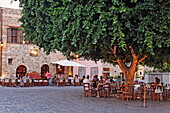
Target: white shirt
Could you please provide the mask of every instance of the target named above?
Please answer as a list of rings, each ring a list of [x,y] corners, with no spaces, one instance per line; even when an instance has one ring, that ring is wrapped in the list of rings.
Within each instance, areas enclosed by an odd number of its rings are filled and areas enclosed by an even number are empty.
[[[90,85],[90,80],[86,78],[86,79],[83,80],[83,83],[89,83]]]

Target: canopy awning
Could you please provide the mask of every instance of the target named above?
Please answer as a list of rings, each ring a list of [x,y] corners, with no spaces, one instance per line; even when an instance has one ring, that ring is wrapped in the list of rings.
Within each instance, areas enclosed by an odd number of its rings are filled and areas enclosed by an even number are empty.
[[[83,65],[73,61],[65,60],[60,60],[62,61],[50,62],[53,64],[58,64],[64,66],[76,66],[87,67]]]

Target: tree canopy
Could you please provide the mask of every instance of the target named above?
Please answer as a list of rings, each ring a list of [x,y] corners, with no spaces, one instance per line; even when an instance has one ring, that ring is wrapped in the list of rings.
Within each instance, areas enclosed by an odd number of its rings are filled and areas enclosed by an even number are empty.
[[[100,60],[114,64],[117,64],[119,59],[122,61],[118,63],[124,64],[128,68],[127,62],[131,62],[131,65],[135,57],[138,61],[137,64],[141,63],[159,67],[165,63],[170,63],[170,0],[19,0],[22,8],[22,17],[20,20],[25,33],[26,39],[30,40],[48,53],[57,50],[61,52],[69,58],[71,58],[70,53],[72,52],[81,56],[86,59],[91,59],[96,61]]]

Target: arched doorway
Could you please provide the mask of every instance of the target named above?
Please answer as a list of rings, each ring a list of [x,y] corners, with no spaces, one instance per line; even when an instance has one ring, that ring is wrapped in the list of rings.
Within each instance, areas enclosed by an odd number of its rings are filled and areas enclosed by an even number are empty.
[[[48,70],[49,72],[49,66],[46,64],[44,64],[41,68],[41,77],[44,78],[45,78],[45,74]]]
[[[16,70],[16,77],[22,77],[26,75],[27,74],[27,70],[26,66],[22,65],[19,65]]]

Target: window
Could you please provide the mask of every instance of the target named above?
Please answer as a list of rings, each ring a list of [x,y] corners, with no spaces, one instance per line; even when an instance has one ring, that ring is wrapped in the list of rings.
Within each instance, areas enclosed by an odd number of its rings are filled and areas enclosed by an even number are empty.
[[[22,43],[22,35],[23,37],[22,33],[23,34],[22,30],[17,29],[19,28],[14,28],[10,27],[12,28],[7,28],[7,42],[10,43]]]
[[[41,68],[41,77],[44,78],[45,78],[45,75],[48,70],[49,72],[49,66],[45,64],[45,66],[44,64]]]
[[[12,58],[8,58],[8,63],[9,65],[12,64],[13,59]]]
[[[142,72],[140,72],[140,75],[142,75]]]
[[[27,70],[26,66],[22,65],[21,65],[17,67],[16,72],[16,77],[22,77],[26,75],[27,71]]]

